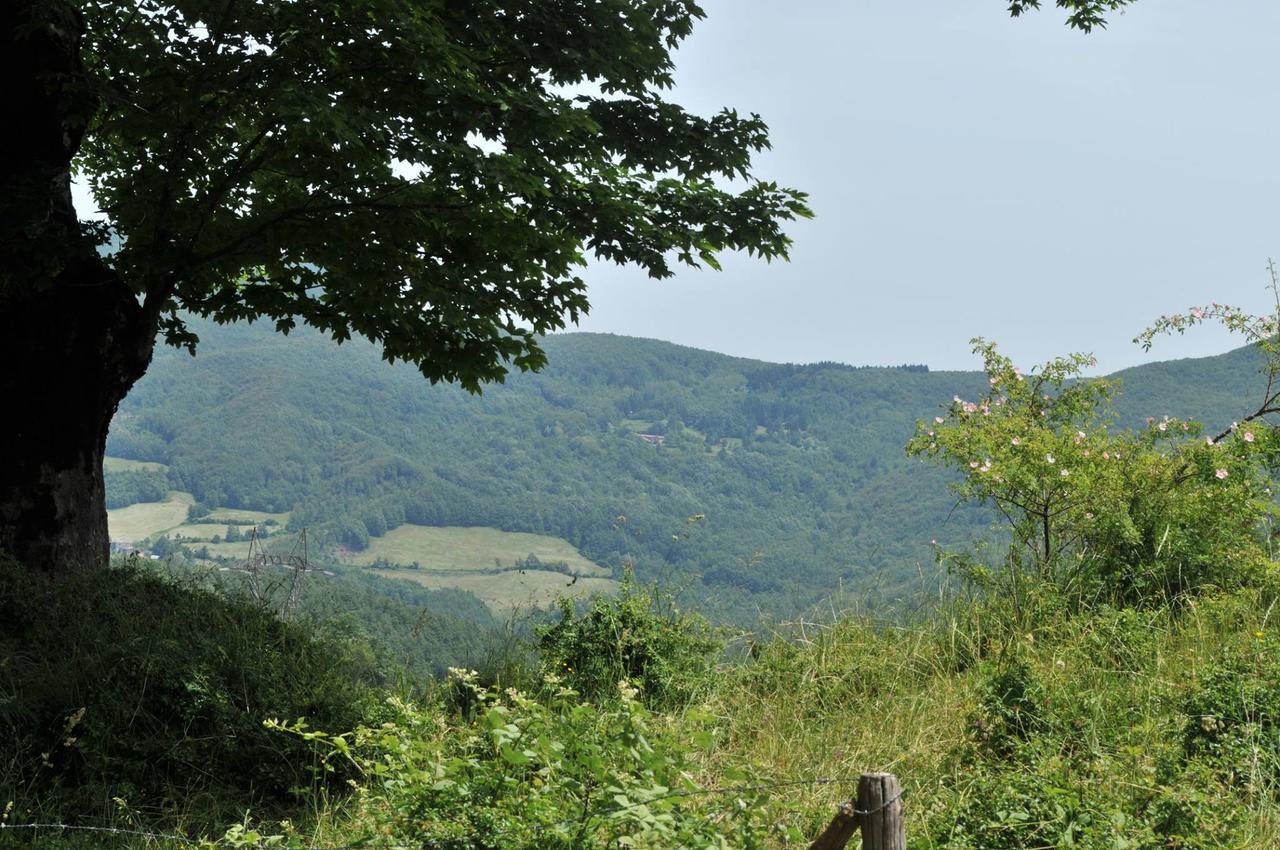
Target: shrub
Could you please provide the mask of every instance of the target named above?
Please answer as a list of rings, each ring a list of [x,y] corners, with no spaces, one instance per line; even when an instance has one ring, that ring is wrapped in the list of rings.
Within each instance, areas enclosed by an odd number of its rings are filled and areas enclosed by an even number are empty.
[[[978,709],[972,721],[977,739],[986,751],[1002,758],[1010,757],[1018,747],[1044,728],[1045,722],[1043,716],[1046,696],[1043,687],[1028,664],[1022,659],[1015,657],[1005,661],[1000,668],[986,680],[982,690]]]
[[[379,845],[555,850],[591,850],[595,848],[763,848],[767,830],[761,799],[750,788],[721,800],[690,781],[694,768],[687,745],[655,727],[633,688],[623,683],[606,706],[583,701],[579,693],[550,677],[541,700],[513,690],[495,691],[478,685],[474,675],[456,672],[455,686],[470,690],[476,710],[469,721],[451,727],[439,706],[424,709],[393,699],[389,721],[339,737],[313,732],[303,724],[285,725],[303,739],[322,741],[332,748],[329,764],[353,763],[363,776],[342,826],[343,843],[358,844],[376,839]]]
[[[1259,636],[1256,647],[1244,653],[1224,653],[1199,680],[1196,687],[1185,699],[1182,708],[1185,719],[1183,742],[1184,757],[1202,762],[1213,769],[1223,781],[1254,794],[1273,793],[1280,788],[1280,641]]]
[[[1060,760],[1050,758],[1025,766],[976,764],[968,772],[969,786],[960,804],[934,823],[929,846],[954,850],[1043,850],[1047,848],[1074,848],[1078,850],[1153,850],[1166,846],[1143,819],[1127,811],[1126,801],[1109,788],[1096,783],[1091,793],[1083,793],[1079,782]]]
[[[686,703],[706,680],[723,645],[703,618],[680,611],[667,593],[637,585],[628,572],[616,597],[595,599],[588,610],[579,616],[578,603],[568,598],[559,600],[560,621],[537,629],[537,643],[543,670],[562,679],[589,700],[608,701],[616,696],[619,683],[626,679],[639,688],[644,702],[652,708],[672,708]]]
[[[1011,543],[1000,570],[986,571],[960,557],[966,573],[1020,600],[1030,578],[1056,585],[1078,603],[1137,606],[1166,603],[1208,588],[1235,585],[1256,579],[1266,558],[1258,537],[1259,524],[1274,510],[1259,458],[1269,456],[1279,438],[1263,426],[1252,426],[1218,440],[1203,440],[1197,423],[1170,419],[1148,420],[1148,427],[1137,435],[1108,431],[1113,383],[1080,377],[1093,360],[1083,354],[1059,358],[1025,374],[991,344],[976,338],[974,348],[983,358],[991,392],[974,402],[955,397],[946,415],[919,424],[907,451],[930,457],[962,474],[954,486],[962,499],[991,505],[1006,519]]]

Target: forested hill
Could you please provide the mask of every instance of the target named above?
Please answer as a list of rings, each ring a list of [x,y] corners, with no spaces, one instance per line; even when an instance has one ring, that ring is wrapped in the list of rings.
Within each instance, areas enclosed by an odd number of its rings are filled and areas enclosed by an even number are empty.
[[[795,613],[840,590],[905,595],[932,572],[929,539],[952,540],[981,531],[988,520],[977,511],[955,510],[942,474],[903,455],[916,419],[931,416],[954,395],[975,397],[986,383],[977,372],[931,372],[923,367],[855,368],[839,364],[781,365],[730,357],[656,341],[594,334],[559,335],[545,341],[551,363],[540,375],[519,374],[475,397],[451,386],[430,386],[412,367],[383,363],[375,347],[358,341],[339,346],[307,330],[281,337],[266,326],[218,326],[197,324],[202,341],[198,358],[167,348],[121,407],[109,439],[109,455],[169,464],[170,484],[209,505],[291,512],[290,526],[310,528],[312,537],[355,550],[403,523],[433,526],[485,526],[564,537],[594,562],[618,571],[630,561],[641,577],[660,577],[683,586],[716,616],[740,620]],[[1158,364],[1123,372],[1122,415],[1132,421],[1146,415],[1195,415],[1217,424],[1239,415],[1257,378],[1249,350],[1216,357]]]

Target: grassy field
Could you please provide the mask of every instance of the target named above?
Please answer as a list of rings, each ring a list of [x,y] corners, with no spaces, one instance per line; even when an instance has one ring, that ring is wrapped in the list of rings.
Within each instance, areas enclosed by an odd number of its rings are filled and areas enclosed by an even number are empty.
[[[189,508],[195,501],[188,492],[170,491],[168,499],[163,502],[133,504],[123,508],[108,511],[109,536],[113,540],[138,542],[150,536],[170,530],[183,524],[187,517]]]
[[[639,433],[644,433],[653,425],[652,420],[622,418],[618,423],[621,428]]]
[[[264,523],[272,519],[280,526],[287,525],[290,517],[290,512],[275,513],[234,508],[217,508],[201,519],[207,522],[251,521],[257,523]]]
[[[132,471],[165,472],[168,467],[164,464],[156,462],[149,462],[110,457],[105,457],[103,464],[105,472],[125,472]]]
[[[547,563],[566,562],[573,573],[584,576],[610,576],[610,571],[586,559],[569,543],[558,538],[524,533],[506,532],[486,527],[430,527],[405,524],[391,531],[383,537],[371,539],[368,549],[350,555],[348,561],[358,565],[369,565],[380,559],[395,564],[409,565],[418,562],[424,571],[473,571],[494,569],[495,561],[507,568],[530,554]]]
[[[219,507],[197,521],[187,522],[189,508],[195,499],[186,492],[171,491],[166,502],[140,503],[108,511],[109,536],[112,540],[139,543],[148,538],[166,534],[173,538],[183,538],[196,549],[206,545],[213,557],[243,557],[247,552],[250,527],[239,525],[239,531],[247,537],[245,541],[208,543],[214,537],[224,538],[229,523],[274,521],[267,543],[268,552],[289,552],[296,536],[282,532],[290,517],[289,512],[276,513]],[[164,470],[163,464],[106,458],[106,469],[115,471]]]
[[[211,557],[244,559],[248,555],[249,547],[249,540],[243,540],[234,542],[206,543],[192,543],[187,545],[194,551],[200,551],[207,548]],[[268,537],[263,543],[265,551],[274,554],[290,554],[296,541],[296,534],[282,534]],[[180,528],[175,531],[183,532],[184,528]]]
[[[209,517],[202,517],[199,521],[185,523],[170,530],[169,535],[175,538],[180,536],[188,540],[197,541],[209,541],[214,537],[225,538],[229,527],[227,524],[209,520]],[[253,526],[237,525],[232,527],[237,529],[246,543],[253,530]],[[278,535],[287,534],[279,525],[268,529],[267,540],[271,539]]]
[[[617,582],[604,578],[581,578],[576,580],[561,573],[537,570],[515,571],[493,574],[442,573],[425,570],[392,570],[376,569],[371,571],[383,577],[409,580],[431,589],[454,588],[470,592],[497,613],[520,607],[547,607],[559,596],[571,596],[609,594],[616,590]]]
[[[202,521],[184,524],[175,528],[170,532],[170,536],[175,538],[179,536],[191,540],[209,540],[215,536],[221,537],[225,536],[228,526],[224,524],[204,521],[202,517]],[[247,535],[251,527],[240,527],[240,531]]]

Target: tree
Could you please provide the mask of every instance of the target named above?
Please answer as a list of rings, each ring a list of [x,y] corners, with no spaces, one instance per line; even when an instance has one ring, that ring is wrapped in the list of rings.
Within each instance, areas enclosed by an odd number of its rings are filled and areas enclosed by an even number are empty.
[[[286,0],[14,0],[0,10],[0,43],[12,113],[29,116],[22,133],[10,134],[0,182],[1,392],[11,413],[0,427],[0,544],[33,568],[59,573],[106,563],[107,540],[101,462],[108,425],[119,402],[148,366],[156,337],[194,352],[198,341],[182,318],[192,313],[223,321],[267,319],[285,334],[301,320],[342,341],[359,334],[380,345],[388,361],[412,361],[430,381],[455,381],[474,391],[513,368],[536,369],[546,360],[537,337],[575,320],[588,308],[581,268],[589,257],[641,266],[654,278],[668,277],[676,263],[716,266],[719,252],[736,249],[769,259],[788,255],[784,221],[809,215],[803,194],[754,177],[751,156],[769,145],[763,120],[727,109],[709,118],[692,115],[662,97],[672,83],[672,52],[703,13],[693,0],[354,0],[325,4]],[[82,220],[68,191],[73,172],[86,178],[106,222]]]
[[[930,458],[960,473],[952,485],[961,500],[991,505],[1004,520],[1011,544],[996,574],[970,555],[938,552],[977,585],[1009,593],[1020,612],[1024,578],[1055,585],[1077,600],[1130,605],[1165,603],[1202,590],[1250,579],[1265,556],[1255,534],[1261,522],[1274,512],[1263,461],[1276,456],[1280,435],[1259,425],[1244,427],[1236,438],[1202,438],[1197,422],[1150,418],[1143,432],[1109,432],[1114,382],[1081,375],[1094,359],[1081,353],[1053,360],[1024,374],[990,342],[974,339],[974,351],[982,356],[990,392],[976,401],[955,397],[944,414],[918,425],[907,452]]]
[[[654,278],[668,277],[675,263],[715,265],[725,249],[785,259],[790,244],[782,223],[810,215],[803,194],[754,177],[751,156],[769,145],[761,117],[724,110],[709,118],[692,115],[662,97],[672,84],[672,52],[704,13],[692,0],[248,0],[11,0],[0,9],[0,54],[11,114],[26,116],[20,133],[9,133],[0,171],[0,395],[12,412],[0,426],[0,545],[34,568],[67,572],[105,562],[107,539],[101,463],[108,426],[119,402],[149,366],[156,337],[194,352],[198,341],[182,319],[191,313],[224,321],[267,319],[285,334],[301,320],[341,341],[359,334],[382,346],[386,359],[412,361],[430,381],[457,381],[472,391],[514,369],[537,369],[546,361],[537,337],[577,320],[589,307],[580,270],[589,257],[642,266]],[[1131,0],[1056,0],[1072,26],[1089,31]],[[106,221],[82,220],[69,191],[73,172],[87,179]],[[1011,0],[1014,16],[1039,6],[1038,0]]]

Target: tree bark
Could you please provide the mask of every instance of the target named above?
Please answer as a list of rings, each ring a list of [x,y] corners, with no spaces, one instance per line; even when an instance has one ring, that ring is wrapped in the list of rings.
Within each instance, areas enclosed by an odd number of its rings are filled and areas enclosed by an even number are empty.
[[[0,67],[13,115],[24,118],[6,138],[0,161],[0,412],[0,546],[34,569],[56,574],[105,566],[108,549],[102,466],[107,430],[119,402],[150,364],[156,322],[145,314],[136,296],[99,254],[78,220],[70,192],[70,168],[96,104],[80,53],[84,22],[76,6],[65,0],[9,0],[0,12]]]
[[[0,546],[30,568],[57,574],[105,566],[109,554],[102,465],[108,426],[119,403],[149,363],[152,343],[136,299],[118,279],[106,284],[88,280],[79,286],[65,279],[36,298],[2,303],[3,329],[0,333],[0,397],[9,413],[0,419]]]

